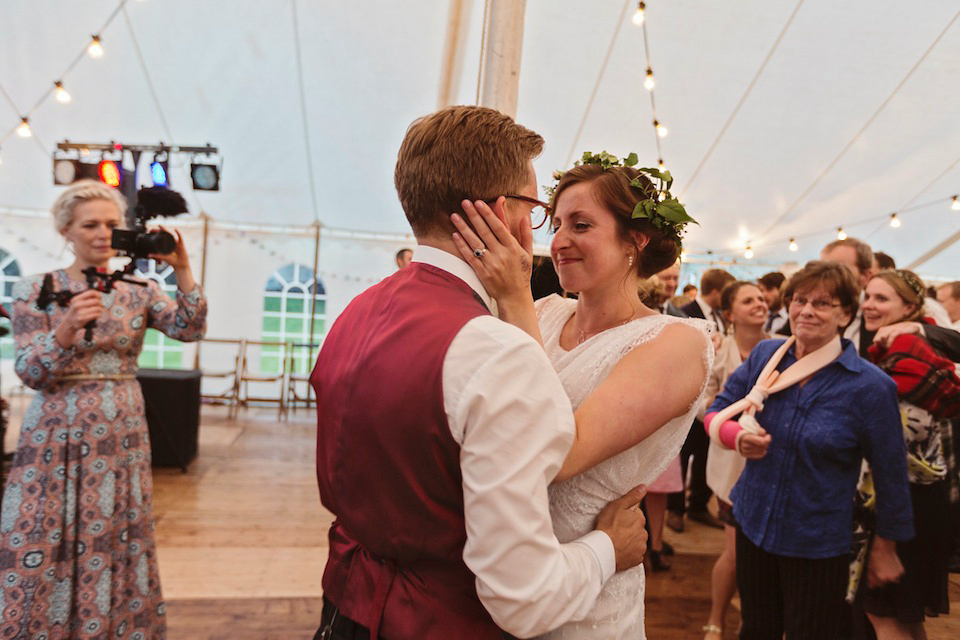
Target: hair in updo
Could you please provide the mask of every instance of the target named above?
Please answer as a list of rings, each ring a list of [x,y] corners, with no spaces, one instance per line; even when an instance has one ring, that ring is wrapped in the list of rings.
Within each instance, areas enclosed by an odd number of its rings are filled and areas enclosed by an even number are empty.
[[[631,232],[636,232],[650,239],[648,244],[638,252],[634,267],[640,278],[647,278],[673,265],[677,259],[680,250],[674,238],[657,228],[647,218],[632,218],[633,210],[640,201],[653,197],[656,193],[656,189],[647,177],[632,167],[619,166],[606,169],[598,165],[584,164],[566,171],[560,179],[552,195],[550,203],[552,212],[556,210],[556,205],[563,191],[577,183],[591,183],[593,196],[596,202],[614,214],[620,237],[629,244],[635,244],[636,240],[631,236]],[[631,187],[630,182],[636,178],[644,185],[643,189]]]
[[[127,203],[123,196],[116,190],[99,181],[86,179],[78,181],[70,186],[57,198],[51,209],[56,230],[61,234],[73,221],[76,207],[87,202],[98,200],[103,200],[115,204],[120,214],[120,225],[124,226],[124,214],[127,208]]]

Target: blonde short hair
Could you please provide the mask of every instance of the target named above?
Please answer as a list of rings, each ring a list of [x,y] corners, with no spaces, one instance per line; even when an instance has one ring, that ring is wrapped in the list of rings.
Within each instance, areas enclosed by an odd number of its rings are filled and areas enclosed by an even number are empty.
[[[489,108],[473,106],[452,106],[418,119],[411,124],[400,147],[394,175],[396,189],[403,209],[415,235],[419,237],[442,233],[446,238],[455,230],[449,219],[450,214],[461,210],[462,199],[490,199],[518,191],[528,179],[528,163],[541,153],[544,142],[540,135],[518,124],[509,116]]]
[[[56,230],[60,234],[72,223],[76,207],[87,202],[98,200],[104,200],[115,204],[120,212],[121,220],[121,226],[124,226],[124,215],[127,208],[127,203],[124,197],[116,190],[98,181],[92,180],[81,180],[69,186],[57,199],[51,209]]]

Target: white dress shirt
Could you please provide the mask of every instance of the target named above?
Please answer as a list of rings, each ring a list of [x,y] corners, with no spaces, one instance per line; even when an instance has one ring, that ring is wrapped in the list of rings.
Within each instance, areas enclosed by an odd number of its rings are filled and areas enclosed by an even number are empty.
[[[778,311],[774,312],[768,316],[768,323],[765,327],[765,331],[771,335],[775,334],[789,322],[788,313],[786,307],[781,307]]]
[[[603,585],[615,572],[615,554],[611,540],[604,532],[594,531],[573,542],[561,545],[554,534],[549,512],[547,488],[557,474],[574,439],[575,425],[570,402],[542,347],[524,332],[491,316],[480,316],[468,322],[453,340],[444,359],[442,377],[444,407],[453,438],[459,444],[467,538],[463,560],[475,575],[478,596],[498,626],[512,634],[524,637],[541,634],[567,622],[581,619],[591,611]],[[492,310],[493,302],[468,264],[455,256],[432,247],[417,246],[412,260],[443,269],[467,283]]]
[[[714,321],[717,327],[717,329],[722,335],[725,331],[725,328],[722,316],[718,309],[715,311],[699,294],[695,299],[696,302],[700,307],[705,319]]]

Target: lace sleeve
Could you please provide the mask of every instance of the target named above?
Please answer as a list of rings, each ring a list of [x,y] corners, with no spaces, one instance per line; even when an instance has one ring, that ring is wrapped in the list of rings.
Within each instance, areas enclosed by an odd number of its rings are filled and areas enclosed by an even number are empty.
[[[684,414],[670,420],[636,446],[607,461],[613,463],[610,470],[614,477],[631,478],[624,490],[641,483],[648,484],[660,475],[679,452],[695,419],[702,402],[708,378],[714,362],[714,350],[712,342],[709,337],[710,329],[705,322],[692,319],[682,319],[663,316],[663,322],[654,327],[651,333],[634,340],[624,348],[624,353],[638,345],[656,338],[666,326],[676,323],[684,324],[698,330],[694,332],[688,332],[689,339],[702,339],[701,359],[703,371],[697,396],[692,400]],[[657,398],[650,398],[650,402],[656,402]],[[680,372],[670,372],[671,376]]]

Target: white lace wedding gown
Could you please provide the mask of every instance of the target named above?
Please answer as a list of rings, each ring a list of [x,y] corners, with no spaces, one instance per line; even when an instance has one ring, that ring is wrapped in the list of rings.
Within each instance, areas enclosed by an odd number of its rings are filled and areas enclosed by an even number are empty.
[[[642,442],[580,475],[550,487],[550,507],[555,534],[561,543],[575,540],[593,529],[596,517],[606,504],[641,483],[648,484],[658,477],[679,452],[694,418],[701,399],[697,398],[683,416],[670,421]],[[706,337],[710,329],[704,321],[661,315],[644,317],[598,334],[568,352],[559,345],[560,332],[575,310],[576,301],[552,295],[537,302],[537,313],[545,349],[575,409],[608,375],[619,360],[633,348],[655,339],[666,326],[673,323],[683,323],[701,330]],[[644,640],[644,571],[642,565],[613,575],[604,587],[593,610],[584,620],[567,624],[543,636],[548,639]],[[702,358],[707,372],[712,368],[713,350],[708,335]],[[636,392],[642,395],[645,390],[638,388]]]

